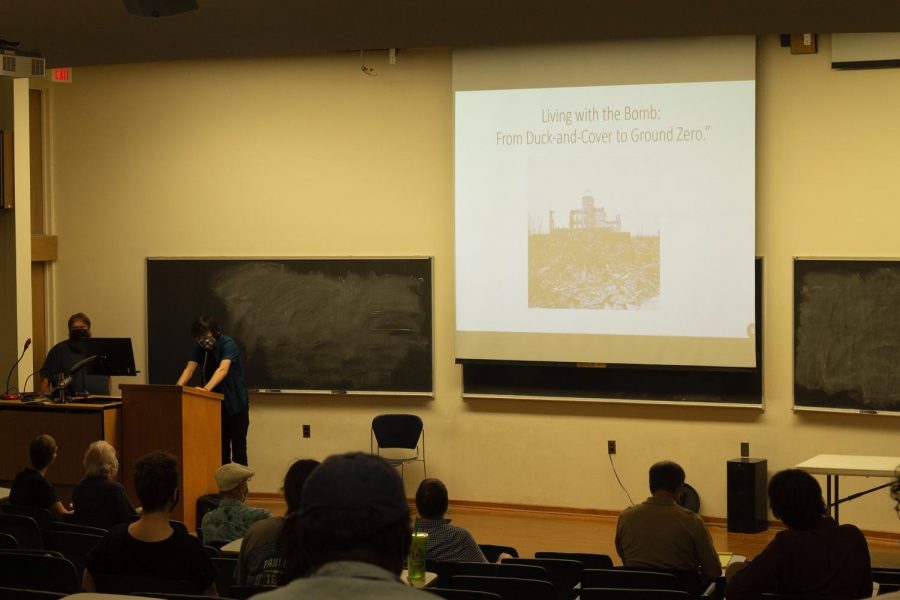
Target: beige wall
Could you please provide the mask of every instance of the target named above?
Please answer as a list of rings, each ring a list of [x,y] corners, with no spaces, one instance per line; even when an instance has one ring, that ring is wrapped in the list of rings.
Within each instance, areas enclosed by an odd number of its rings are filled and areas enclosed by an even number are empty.
[[[705,514],[725,516],[725,460],[738,454],[739,441],[750,441],[754,455],[767,457],[773,471],[818,453],[898,454],[898,418],[791,412],[791,256],[899,256],[900,242],[894,231],[900,207],[895,154],[900,86],[896,71],[832,72],[828,66],[829,40],[824,36],[818,56],[792,56],[768,36],[759,44],[758,252],[766,258],[766,410],[499,401],[461,401],[459,369],[453,362],[451,54],[440,50],[402,52],[395,68],[373,57],[378,77],[362,75],[355,54],[255,61],[185,62],[76,69],[75,84],[54,87],[51,99],[53,190],[60,246],[56,285],[57,323],[77,309],[93,316],[96,335],[132,335],[140,368],[146,365],[144,258],[150,256],[434,255],[435,275],[436,397],[433,401],[383,398],[253,397],[251,410],[250,461],[257,470],[256,491],[276,491],[286,465],[294,458],[369,447],[369,420],[381,411],[402,410],[420,413],[426,421],[429,474],[445,479],[456,499],[614,509],[626,505],[604,452],[607,438],[619,441],[618,470],[635,500],[645,495],[646,466],[661,457],[680,461],[701,495]],[[845,517],[868,529],[900,530],[885,491],[847,507]],[[312,424],[312,439],[299,438],[303,423]],[[848,481],[845,491],[859,489],[866,481]]]

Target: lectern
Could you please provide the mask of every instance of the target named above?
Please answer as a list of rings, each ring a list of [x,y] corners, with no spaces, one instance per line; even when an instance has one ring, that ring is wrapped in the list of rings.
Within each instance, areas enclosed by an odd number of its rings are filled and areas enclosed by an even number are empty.
[[[196,499],[202,495],[215,492],[214,473],[221,464],[221,443],[220,408],[223,396],[196,388],[168,385],[131,385],[123,384],[119,386],[122,393],[122,446],[123,483],[132,498],[137,499],[133,485],[134,463],[145,454],[157,450],[163,450],[174,455],[179,462],[181,500],[173,512],[173,518],[184,521],[191,532],[196,529]]]

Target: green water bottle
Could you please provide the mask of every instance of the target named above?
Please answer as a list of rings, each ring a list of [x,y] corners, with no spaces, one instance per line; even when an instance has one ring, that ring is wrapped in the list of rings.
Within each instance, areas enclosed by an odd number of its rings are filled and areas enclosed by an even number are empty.
[[[426,570],[426,558],[428,542],[428,533],[418,529],[418,520],[416,520],[416,525],[412,533],[411,542],[407,561],[408,575],[409,580],[412,585],[417,586],[424,584]]]

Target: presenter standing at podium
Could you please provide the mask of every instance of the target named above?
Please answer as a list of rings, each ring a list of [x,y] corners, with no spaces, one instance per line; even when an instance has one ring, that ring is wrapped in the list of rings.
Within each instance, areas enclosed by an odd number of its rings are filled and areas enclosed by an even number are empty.
[[[199,365],[200,371],[201,389],[223,394],[224,398],[221,407],[222,464],[233,462],[248,465],[246,439],[249,426],[249,397],[244,375],[243,365],[238,347],[234,339],[222,334],[215,319],[209,316],[202,316],[191,325],[191,334],[197,345],[176,385],[182,386],[188,383]]]
[[[69,335],[67,340],[57,343],[49,352],[39,373],[41,378],[40,386],[42,393],[47,393],[55,385],[71,376],[71,380],[67,385],[73,393],[87,393],[93,395],[110,395],[110,383],[109,378],[101,375],[89,375],[82,369],[75,373],[69,372],[76,364],[86,358],[81,341],[85,338],[91,337],[91,321],[87,315],[79,312],[72,315],[67,322]]]

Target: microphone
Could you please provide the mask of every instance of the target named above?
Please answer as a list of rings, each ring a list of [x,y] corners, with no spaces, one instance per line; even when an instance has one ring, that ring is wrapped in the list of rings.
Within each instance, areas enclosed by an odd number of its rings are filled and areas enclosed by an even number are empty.
[[[10,394],[10,386],[9,384],[12,373],[23,358],[27,350],[30,346],[32,342],[32,338],[28,338],[25,342],[22,352],[17,360],[11,368],[6,379],[6,385],[4,394],[0,398],[5,399],[17,399],[19,394]]]
[[[72,366],[68,372],[67,376],[56,386],[59,388],[65,388],[72,382],[77,371],[86,365],[100,358],[100,355],[93,355],[79,361]]]

